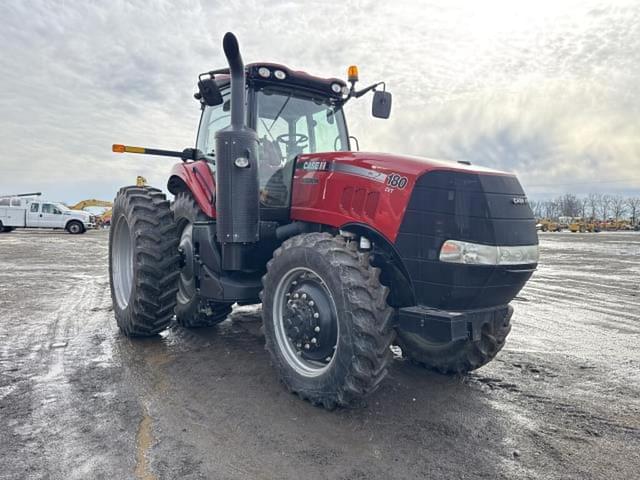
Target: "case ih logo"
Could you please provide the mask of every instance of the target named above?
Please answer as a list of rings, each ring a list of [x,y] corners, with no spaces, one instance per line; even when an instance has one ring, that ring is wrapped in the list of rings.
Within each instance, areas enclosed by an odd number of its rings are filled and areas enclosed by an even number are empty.
[[[513,197],[512,200],[511,200],[514,205],[526,205],[528,204],[528,200],[527,197]]]
[[[302,168],[305,170],[316,171],[325,171],[329,169],[329,163],[326,161],[318,161],[312,160],[310,161],[306,161],[302,164]]]

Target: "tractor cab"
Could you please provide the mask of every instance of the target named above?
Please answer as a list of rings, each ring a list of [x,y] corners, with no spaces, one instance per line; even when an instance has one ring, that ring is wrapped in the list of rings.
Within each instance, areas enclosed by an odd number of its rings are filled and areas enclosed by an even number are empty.
[[[295,159],[302,154],[349,151],[351,147],[343,110],[344,103],[357,92],[347,86],[345,81],[335,78],[323,78],[310,75],[305,72],[292,70],[282,65],[270,63],[247,64],[246,71],[247,93],[246,125],[257,133],[258,149],[257,147],[260,196],[261,207],[268,209],[288,208],[290,204],[292,180],[295,169]],[[228,68],[199,75],[199,91],[194,97],[201,102],[202,113],[197,136],[196,149],[204,153],[215,171],[215,133],[231,124],[231,89]],[[352,77],[352,86],[357,78]]]
[[[261,206],[268,208],[288,208],[290,201],[294,162],[298,155],[321,152],[348,151],[350,147],[347,129],[342,109],[344,93],[349,91],[344,81],[336,79],[325,79],[294,71],[280,65],[263,63],[247,65],[247,125],[257,133],[258,145],[258,165]],[[217,74],[210,74],[221,96],[208,104],[203,95],[195,94],[201,103],[202,113],[195,147],[205,154],[215,166],[215,132],[230,125],[231,88],[228,73]]]

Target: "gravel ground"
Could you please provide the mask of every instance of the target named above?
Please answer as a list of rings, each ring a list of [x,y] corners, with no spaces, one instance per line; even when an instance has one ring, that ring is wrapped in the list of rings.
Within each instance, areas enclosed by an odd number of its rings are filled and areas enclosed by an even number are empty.
[[[493,363],[465,377],[447,377],[428,372],[397,358],[387,379],[365,408],[325,412],[285,392],[270,366],[260,331],[260,312],[254,307],[236,308],[228,321],[211,329],[189,331],[174,325],[159,337],[133,341],[118,333],[111,309],[107,273],[107,232],[95,231],[78,237],[62,233],[17,231],[0,237],[0,479],[175,479],[333,478],[338,479],[444,478],[637,479],[640,466],[640,233],[541,234],[541,268],[515,301],[514,327],[504,350]]]

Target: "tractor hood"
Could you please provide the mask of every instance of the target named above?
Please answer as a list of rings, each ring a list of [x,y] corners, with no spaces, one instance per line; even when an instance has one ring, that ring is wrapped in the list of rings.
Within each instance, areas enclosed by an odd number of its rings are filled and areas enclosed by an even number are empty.
[[[395,241],[407,209],[412,210],[414,204],[428,205],[431,210],[446,207],[448,213],[468,210],[480,205],[489,209],[491,215],[506,217],[523,216],[528,220],[531,214],[526,197],[515,175],[497,170],[457,162],[416,157],[368,152],[331,152],[299,155],[297,159],[293,180],[292,203],[292,219],[297,220],[325,224],[341,228],[349,224],[369,225],[391,242]],[[487,212],[479,211],[475,216],[486,218]],[[526,243],[532,243],[527,229]]]
[[[329,152],[325,153],[306,154],[299,157],[298,164],[307,161],[324,161],[328,164],[334,163],[339,164],[347,164],[384,173],[394,172],[398,174],[412,176],[419,176],[429,171],[436,170],[446,170],[473,173],[483,173],[495,175],[514,175],[507,172],[450,160],[440,160],[414,156],[367,152]]]

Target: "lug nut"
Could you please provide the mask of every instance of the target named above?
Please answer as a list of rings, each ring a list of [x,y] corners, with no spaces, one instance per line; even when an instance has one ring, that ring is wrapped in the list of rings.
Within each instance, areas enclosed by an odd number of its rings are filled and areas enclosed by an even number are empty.
[[[326,357],[325,360],[326,362],[330,362],[331,361],[331,357]]]
[[[299,294],[297,293],[296,293],[293,295],[294,299],[298,299],[299,298]]]
[[[307,298],[307,294],[305,293],[302,294],[302,299],[306,299]]]
[[[308,303],[309,306],[313,307],[315,304],[316,303],[312,300],[311,299]]]
[[[311,343],[314,344],[318,343],[317,342],[317,340],[315,337],[311,339]]]
[[[309,348],[310,350],[310,344],[306,343],[308,344],[305,344],[304,348],[308,350]]]
[[[314,331],[317,332],[315,333],[320,332],[320,327],[318,326],[317,325],[314,329]]]
[[[313,314],[313,318],[317,319],[318,317],[319,319],[319,314],[320,313],[316,312]]]

